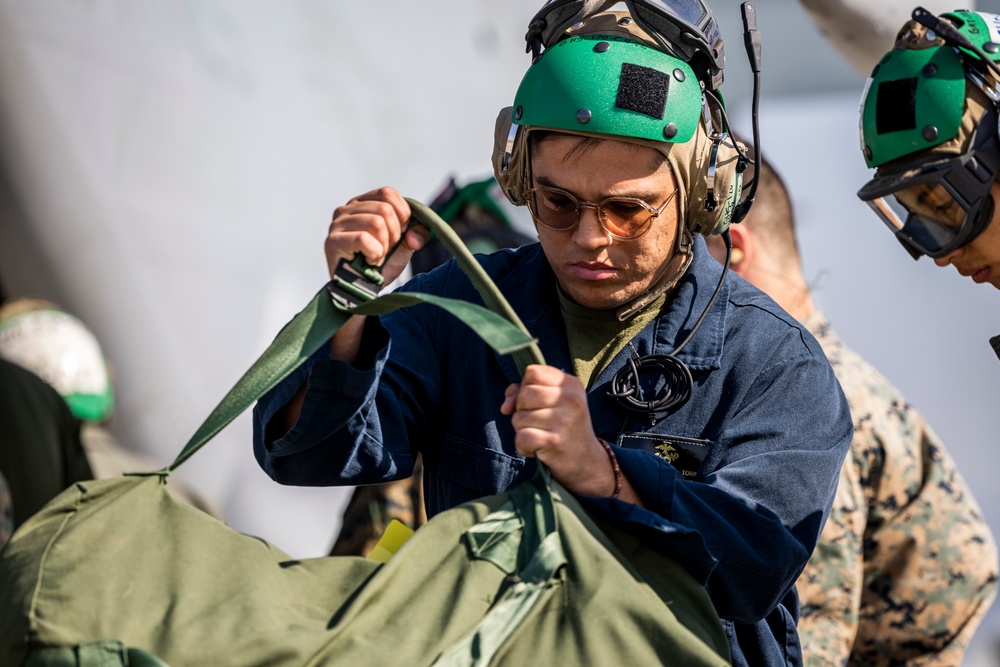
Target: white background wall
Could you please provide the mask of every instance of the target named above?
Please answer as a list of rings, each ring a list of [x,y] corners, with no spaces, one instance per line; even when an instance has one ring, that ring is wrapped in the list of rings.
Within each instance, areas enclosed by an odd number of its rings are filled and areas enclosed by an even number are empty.
[[[510,100],[527,63],[522,33],[539,0],[439,0],[433,4],[371,0],[350,6],[333,0],[256,1],[0,0],[0,280],[8,294],[52,297],[77,313],[99,334],[118,372],[120,407],[113,429],[123,442],[166,463],[277,331],[325,281],[322,241],[332,208],[358,192],[390,183],[409,196],[430,198],[452,173],[464,180],[488,175],[494,114]],[[789,182],[796,203],[807,276],[816,283],[815,296],[843,337],[897,383],[946,441],[993,526],[1000,534],[1000,490],[997,486],[1000,364],[985,341],[1000,331],[996,291],[908,257],[853,193],[869,176],[859,156],[856,115],[862,82],[790,0],[761,0],[757,12],[764,41],[763,149]],[[326,554],[338,525],[347,490],[279,488],[260,472],[251,454],[249,420],[244,416],[178,472],[222,507],[231,526],[266,538],[298,557]],[[737,2],[713,3],[729,45],[726,92],[737,128],[748,130],[748,86]],[[986,652],[1000,638],[1000,615],[992,614],[966,664],[995,664]]]

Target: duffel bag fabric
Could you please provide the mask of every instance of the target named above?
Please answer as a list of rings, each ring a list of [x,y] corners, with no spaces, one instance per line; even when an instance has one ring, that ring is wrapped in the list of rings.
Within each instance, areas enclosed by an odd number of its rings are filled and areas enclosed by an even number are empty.
[[[509,492],[447,510],[424,526],[384,565],[355,556],[294,560],[263,540],[238,533],[207,514],[174,501],[157,475],[76,483],[23,525],[0,556],[0,649],[0,664],[101,666],[112,665],[420,665],[629,664],[726,665],[728,642],[705,591],[672,560],[661,558],[662,575],[648,581],[636,572],[569,494],[539,476]]]
[[[314,665],[590,665],[627,664],[726,665],[729,657],[727,640],[706,591],[675,561],[644,546],[640,538],[608,523],[602,532],[572,496],[553,482],[541,464],[537,476],[501,495],[485,498],[442,512],[422,527],[384,564],[352,556],[294,560],[266,541],[239,533],[204,512],[175,501],[165,490],[165,477],[328,340],[353,312],[375,314],[414,303],[431,303],[447,310],[477,331],[497,352],[512,353],[518,366],[544,362],[534,341],[496,288],[447,225],[420,203],[409,200],[416,216],[442,238],[490,308],[419,294],[373,295],[378,290],[359,281],[378,269],[359,265],[341,272],[294,318],[204,422],[167,470],[74,484],[25,522],[0,553],[0,664],[57,667],[309,666]]]

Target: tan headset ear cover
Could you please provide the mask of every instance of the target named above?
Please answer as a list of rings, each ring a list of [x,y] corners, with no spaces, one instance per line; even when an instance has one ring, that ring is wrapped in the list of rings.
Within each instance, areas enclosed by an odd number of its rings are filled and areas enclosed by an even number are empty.
[[[736,206],[740,200],[742,189],[742,173],[737,170],[739,162],[740,151],[746,152],[746,147],[735,139],[731,134],[719,143],[716,157],[713,194],[715,202],[714,208],[708,206],[708,189],[713,143],[701,126],[694,140],[702,144],[695,153],[699,162],[693,172],[699,176],[693,179],[690,195],[691,204],[688,211],[688,227],[692,232],[708,236],[725,232],[730,224]]]
[[[647,146],[664,154],[671,167],[680,188],[678,199],[681,212],[686,215],[687,227],[691,232],[706,235],[723,232],[727,228],[741,191],[742,177],[737,173],[738,153],[731,136],[719,144],[716,161],[714,189],[716,204],[713,210],[706,210],[708,187],[708,173],[713,145],[702,122],[693,138],[687,142],[679,144],[562,130],[553,131],[569,134],[615,140]],[[495,176],[502,192],[515,205],[524,205],[523,194],[528,187],[529,175],[527,136],[533,127],[520,127],[512,144],[507,169],[502,168],[507,153],[512,120],[512,107],[504,107],[496,119],[492,163]]]
[[[512,114],[512,106],[501,109],[496,120],[492,161],[495,176],[501,190],[510,202],[515,205],[525,205],[522,196],[527,186],[527,152],[524,145],[526,132],[519,130],[511,150],[509,161],[505,170],[503,163],[508,150],[509,134],[513,125]]]

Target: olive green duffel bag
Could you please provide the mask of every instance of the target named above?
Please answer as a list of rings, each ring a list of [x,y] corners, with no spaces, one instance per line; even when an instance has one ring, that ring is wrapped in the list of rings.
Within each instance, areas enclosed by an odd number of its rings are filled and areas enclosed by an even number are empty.
[[[358,557],[328,557],[296,561],[263,540],[238,533],[206,513],[174,501],[165,489],[164,478],[255,400],[326,342],[351,312],[377,313],[412,303],[432,302],[461,318],[498,351],[514,353],[520,364],[542,360],[535,344],[475,262],[437,219],[424,220],[447,241],[495,313],[471,304],[422,295],[357,296],[357,285],[334,286],[334,300],[325,289],[295,318],[214,411],[168,469],[73,485],[21,526],[0,554],[0,665],[103,667],[162,665],[423,665],[628,664],[727,665],[729,653],[721,624],[704,589],[674,561],[643,546],[639,539],[610,525],[598,526],[572,497],[551,480],[546,470],[502,495],[481,499],[441,513],[420,529],[384,564]],[[425,208],[411,201],[420,216],[428,216]]]

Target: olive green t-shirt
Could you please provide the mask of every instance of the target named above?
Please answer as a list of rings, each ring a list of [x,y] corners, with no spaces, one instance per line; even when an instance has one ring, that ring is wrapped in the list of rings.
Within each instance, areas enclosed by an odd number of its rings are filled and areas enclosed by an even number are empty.
[[[565,322],[568,345],[573,364],[574,372],[588,389],[595,378],[634,337],[660,314],[667,301],[669,290],[623,323],[616,316],[617,309],[597,310],[584,307],[572,301],[557,288],[562,316]]]

